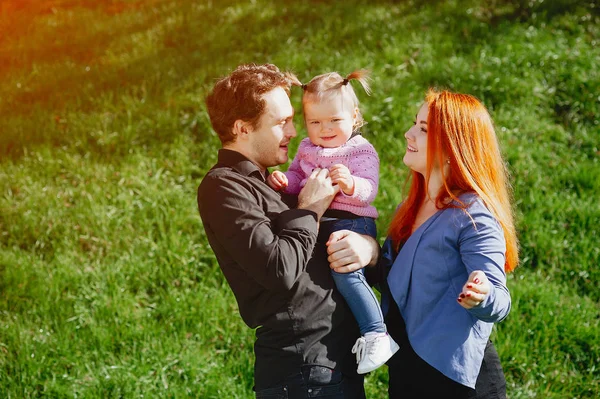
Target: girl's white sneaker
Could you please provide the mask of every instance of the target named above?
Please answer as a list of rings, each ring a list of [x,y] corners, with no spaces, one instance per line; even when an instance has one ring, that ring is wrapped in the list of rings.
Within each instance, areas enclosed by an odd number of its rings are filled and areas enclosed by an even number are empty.
[[[383,333],[371,332],[364,335],[366,336],[358,338],[352,349],[352,353],[356,354],[358,366],[357,371],[360,374],[364,374],[374,370],[386,363],[398,350],[399,346],[388,333]]]

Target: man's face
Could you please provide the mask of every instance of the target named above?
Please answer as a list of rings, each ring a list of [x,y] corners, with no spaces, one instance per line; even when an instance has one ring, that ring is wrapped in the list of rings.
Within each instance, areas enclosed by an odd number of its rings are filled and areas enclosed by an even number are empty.
[[[288,145],[291,139],[297,134],[293,124],[294,111],[287,94],[283,88],[279,87],[264,94],[263,98],[265,101],[265,109],[256,126],[249,135],[250,159],[263,171],[270,167],[288,162]]]

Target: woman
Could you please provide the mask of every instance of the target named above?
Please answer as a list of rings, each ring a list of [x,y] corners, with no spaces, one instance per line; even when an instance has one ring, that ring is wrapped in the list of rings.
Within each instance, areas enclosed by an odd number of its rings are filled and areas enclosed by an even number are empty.
[[[379,270],[384,272],[382,304],[389,332],[400,345],[400,350],[389,362],[389,398],[435,397],[478,398],[505,398],[505,380],[496,350],[489,339],[493,324],[504,319],[510,311],[510,295],[506,285],[506,273],[515,268],[518,262],[518,245],[513,222],[507,173],[489,114],[483,105],[473,96],[442,91],[430,91],[411,128],[406,133],[407,149],[403,162],[412,169],[409,195],[399,207],[393,220],[382,253]]]

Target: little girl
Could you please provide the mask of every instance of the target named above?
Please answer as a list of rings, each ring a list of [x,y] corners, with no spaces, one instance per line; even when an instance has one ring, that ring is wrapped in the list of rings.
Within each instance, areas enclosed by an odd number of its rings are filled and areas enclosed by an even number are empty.
[[[300,143],[298,151],[287,172],[274,171],[268,176],[267,183],[276,190],[285,189],[286,193],[298,194],[315,168],[328,169],[332,182],[339,185],[340,191],[321,219],[319,236],[327,239],[332,232],[340,230],[349,230],[376,238],[375,218],[379,215],[372,204],[378,190],[379,159],[375,149],[360,133],[359,128],[365,123],[358,108],[358,99],[349,81],[357,79],[369,95],[370,91],[367,81],[367,70],[357,70],[344,78],[335,72],[316,76],[307,84],[302,86],[304,90],[302,102],[308,137]],[[358,323],[362,337],[358,339],[352,350],[357,355],[358,373],[363,374],[382,366],[399,348],[395,341],[388,335],[379,303],[365,279],[363,269],[355,272],[344,274],[332,271],[333,278],[339,291],[345,299]]]

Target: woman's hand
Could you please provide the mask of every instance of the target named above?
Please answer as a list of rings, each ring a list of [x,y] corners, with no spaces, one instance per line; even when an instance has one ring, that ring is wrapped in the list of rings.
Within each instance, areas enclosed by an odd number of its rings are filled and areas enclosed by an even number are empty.
[[[339,273],[349,273],[360,269],[368,265],[374,265],[379,255],[379,246],[376,240],[369,236],[363,235],[347,230],[340,230],[332,233],[326,245],[331,269]]]
[[[483,271],[477,270],[471,273],[467,281],[463,287],[463,289],[457,300],[462,307],[466,309],[470,309],[479,305],[484,301],[489,294],[490,290],[490,283],[487,277]]]

